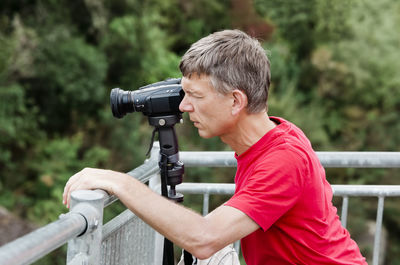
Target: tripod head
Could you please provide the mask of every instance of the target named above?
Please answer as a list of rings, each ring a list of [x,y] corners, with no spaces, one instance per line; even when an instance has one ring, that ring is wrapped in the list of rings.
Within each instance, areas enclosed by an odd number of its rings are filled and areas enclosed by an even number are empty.
[[[155,127],[155,131],[158,131],[160,146],[160,151],[159,166],[161,170],[162,194],[172,200],[179,202],[183,202],[183,195],[179,193],[176,193],[175,185],[181,184],[183,179],[184,167],[183,163],[179,159],[179,151],[177,138],[174,126],[177,123],[181,121],[181,114],[152,117],[149,117],[149,124]],[[170,188],[168,192],[166,188],[167,184]]]

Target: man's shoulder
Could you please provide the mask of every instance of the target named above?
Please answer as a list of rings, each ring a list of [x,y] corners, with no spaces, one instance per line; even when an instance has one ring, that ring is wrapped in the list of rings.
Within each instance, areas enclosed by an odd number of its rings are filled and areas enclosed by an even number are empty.
[[[275,146],[269,149],[265,152],[261,154],[255,163],[255,167],[287,167],[287,169],[294,168],[294,167],[301,168],[307,165],[309,159],[308,158],[309,155],[301,146],[290,143],[286,141],[282,141],[282,142]]]
[[[315,153],[311,146],[310,142],[301,130],[291,122],[279,117],[273,116],[269,118],[277,124],[277,126],[266,134],[241,157],[238,159],[238,163],[242,163],[246,165],[253,164],[271,164],[276,165],[288,163],[297,164],[297,165],[306,164]]]

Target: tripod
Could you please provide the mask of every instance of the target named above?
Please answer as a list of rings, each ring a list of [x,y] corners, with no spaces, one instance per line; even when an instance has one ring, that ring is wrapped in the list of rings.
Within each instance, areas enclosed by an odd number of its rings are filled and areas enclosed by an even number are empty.
[[[183,202],[183,194],[177,193],[175,187],[182,182],[184,170],[184,165],[179,159],[178,143],[174,125],[180,121],[182,117],[180,113],[178,114],[162,116],[148,117],[149,124],[155,127],[154,132],[157,131],[159,135],[160,149],[159,163],[161,179],[161,195],[178,203]],[[174,258],[173,243],[166,238],[164,240],[163,265],[174,265]],[[166,185],[170,186],[169,191]]]

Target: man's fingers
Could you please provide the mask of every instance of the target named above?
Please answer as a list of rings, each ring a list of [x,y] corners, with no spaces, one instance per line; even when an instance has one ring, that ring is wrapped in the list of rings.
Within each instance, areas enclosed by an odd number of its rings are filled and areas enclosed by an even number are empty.
[[[63,203],[66,204],[67,195],[69,191],[70,187],[72,183],[72,176],[67,182],[64,188],[63,195]]]
[[[69,188],[66,194],[66,205],[68,209],[70,207],[71,197],[71,193],[76,190],[83,189],[80,187],[81,185],[80,181],[75,181],[77,182],[72,183]]]
[[[70,178],[67,182],[64,188],[63,197],[63,202],[69,209],[70,194],[73,190],[73,188],[77,182],[79,182],[80,177],[81,175],[81,171],[70,177]]]
[[[66,204],[67,204],[67,201],[70,188],[72,184],[72,177],[71,177],[66,184],[64,188],[63,197],[63,203]]]
[[[67,186],[66,187],[66,188],[64,192],[63,199],[63,201],[67,208],[69,208],[70,194],[72,190],[71,189],[72,184],[71,183]]]
[[[63,197],[63,204],[67,205],[65,204],[67,204],[67,195],[69,191],[70,183],[69,181],[68,181],[64,188]]]
[[[97,169],[90,168],[86,168],[72,176],[70,178],[67,182],[64,188],[63,195],[63,202],[69,209],[70,201],[70,197],[71,193],[75,190],[82,189],[100,189],[104,190],[110,194],[113,194],[113,181],[118,181],[117,179],[121,178],[121,175],[109,170]]]

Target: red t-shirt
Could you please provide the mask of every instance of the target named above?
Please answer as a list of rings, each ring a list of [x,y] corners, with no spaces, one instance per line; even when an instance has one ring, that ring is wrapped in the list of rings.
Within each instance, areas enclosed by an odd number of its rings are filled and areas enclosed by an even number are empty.
[[[332,204],[332,190],[325,177],[325,172],[309,141],[300,129],[291,123],[281,118],[271,117],[278,125],[266,134],[245,152],[239,156],[235,155],[238,163],[235,180],[236,186],[235,194],[225,205],[237,208],[255,221],[261,228],[241,240],[242,251],[247,265],[303,264],[307,265],[340,264],[367,264],[361,254],[357,245],[351,238],[347,230],[342,227],[336,209]]]

